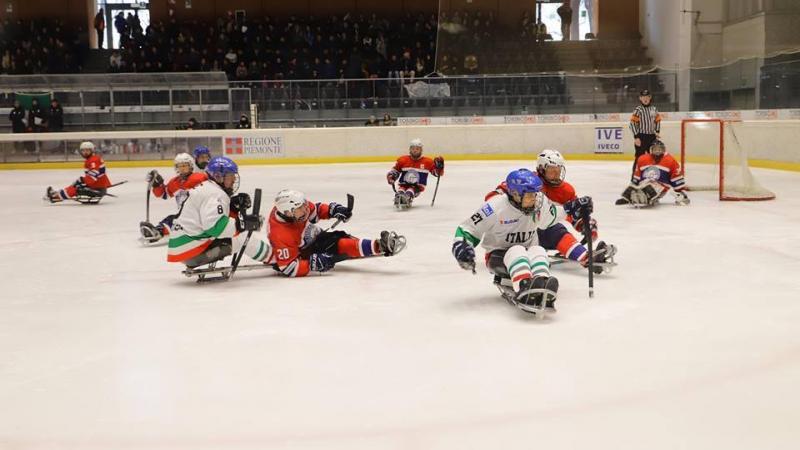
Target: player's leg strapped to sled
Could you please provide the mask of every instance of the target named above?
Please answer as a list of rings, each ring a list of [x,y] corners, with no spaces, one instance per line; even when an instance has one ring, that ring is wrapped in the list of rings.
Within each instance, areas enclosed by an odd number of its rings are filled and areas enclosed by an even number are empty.
[[[557,298],[558,280],[550,274],[549,262],[545,249],[539,246],[533,246],[526,250],[523,246],[517,245],[504,250],[495,250],[487,255],[487,266],[494,275],[494,283],[500,291],[503,298],[513,305],[526,312],[537,314],[541,314],[546,310],[555,312],[555,302]]]
[[[47,188],[46,195],[46,199],[53,203],[57,203],[66,200],[74,200],[80,203],[87,204],[97,204],[104,196],[109,195],[106,189],[94,189],[86,186],[80,178],[71,185],[58,191],[50,187]]]
[[[307,258],[314,254],[327,254],[332,255],[332,261],[336,263],[347,260],[376,256],[392,256],[402,251],[406,245],[406,238],[391,231],[382,231],[379,239],[375,240],[355,238],[344,231],[339,230],[335,231],[322,231],[316,238],[313,243],[301,250],[301,256]]]

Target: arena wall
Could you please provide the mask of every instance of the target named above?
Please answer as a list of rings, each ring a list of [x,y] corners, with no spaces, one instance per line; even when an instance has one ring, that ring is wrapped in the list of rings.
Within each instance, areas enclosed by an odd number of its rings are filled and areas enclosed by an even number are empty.
[[[429,154],[441,154],[452,160],[479,160],[530,159],[543,148],[559,149],[568,159],[629,160],[633,149],[633,139],[626,122],[615,122],[507,124],[489,125],[439,125],[376,127],[260,129],[252,130],[160,131],[28,134],[22,135],[0,134],[0,144],[28,140],[67,141],[70,148],[82,140],[125,142],[135,140],[163,139],[167,142],[175,142],[174,148],[167,148],[162,154],[130,153],[122,151],[105,155],[111,166],[127,166],[168,165],[176,151],[188,151],[199,142],[207,142],[214,153],[227,155],[244,164],[276,164],[390,161],[406,151],[409,140],[421,137]],[[729,142],[728,146],[739,145],[746,149],[753,166],[796,170],[800,170],[800,153],[795,149],[800,137],[800,120],[755,120],[736,123],[736,137],[739,143]],[[597,127],[622,127],[621,154],[595,153]],[[79,162],[60,162],[56,156],[52,162],[17,162],[11,157],[0,169],[29,169],[74,167]],[[663,122],[661,135],[671,153],[680,153],[680,121]],[[709,136],[716,134],[712,128],[704,132]]]

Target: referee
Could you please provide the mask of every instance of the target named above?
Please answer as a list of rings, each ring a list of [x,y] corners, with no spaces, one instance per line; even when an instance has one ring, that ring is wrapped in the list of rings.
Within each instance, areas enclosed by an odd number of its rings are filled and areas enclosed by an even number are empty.
[[[640,93],[639,99],[641,103],[634,110],[630,120],[630,128],[634,136],[635,150],[635,158],[633,163],[632,174],[636,166],[636,162],[640,156],[648,152],[651,145],[659,136],[661,117],[656,108],[652,103],[652,95],[648,89],[643,89]]]

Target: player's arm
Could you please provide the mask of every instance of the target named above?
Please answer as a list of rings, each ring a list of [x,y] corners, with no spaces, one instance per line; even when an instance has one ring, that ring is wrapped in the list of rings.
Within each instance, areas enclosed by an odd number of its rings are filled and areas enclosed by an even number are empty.
[[[430,170],[433,176],[440,177],[444,175],[444,160],[442,156],[438,156],[433,159],[433,166]]]
[[[680,192],[685,191],[686,187],[682,169],[679,162],[673,158],[670,169],[670,183],[672,187],[675,192]]]
[[[639,110],[637,107],[634,111],[630,119],[630,128],[633,134],[634,138],[637,138],[640,133],[640,123],[641,119],[639,116]]]
[[[475,253],[474,249],[480,242],[485,233],[491,229],[497,218],[491,203],[485,203],[482,207],[459,225],[456,230],[452,247],[452,253],[461,267],[466,270],[470,270],[474,269],[475,263]]]
[[[167,195],[166,188],[163,177],[159,174],[157,170],[151,170],[146,177],[146,181],[151,185],[151,189],[154,196],[158,198],[167,199]]]
[[[402,158],[398,158],[395,164],[392,168],[387,174],[386,178],[388,184],[393,185],[400,177],[403,165],[402,159],[404,158],[400,157]]]

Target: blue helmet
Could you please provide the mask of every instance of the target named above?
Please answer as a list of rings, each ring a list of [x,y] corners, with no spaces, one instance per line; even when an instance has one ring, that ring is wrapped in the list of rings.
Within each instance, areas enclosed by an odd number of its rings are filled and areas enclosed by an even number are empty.
[[[534,212],[541,207],[542,200],[541,195],[543,184],[540,178],[535,174],[529,170],[524,168],[510,172],[506,179],[506,183],[508,190],[508,198],[511,204],[524,213],[529,214]],[[536,199],[533,205],[529,207],[523,207],[522,203],[523,199],[527,193],[533,193]]]
[[[209,148],[203,145],[198,145],[192,152],[196,165],[201,169],[205,169],[205,166],[209,163],[205,162],[197,162],[198,158],[202,155],[208,155],[209,158],[211,158],[211,154]]]
[[[205,170],[209,178],[214,181],[230,194],[238,190],[239,180],[238,167],[234,161],[229,158],[223,156],[219,156],[211,159],[207,165]],[[235,183],[229,188],[224,187],[224,177],[229,174],[235,174]]]
[[[210,152],[209,148],[203,145],[197,145],[193,151],[193,156],[196,160],[200,155],[206,154],[210,156]]]

